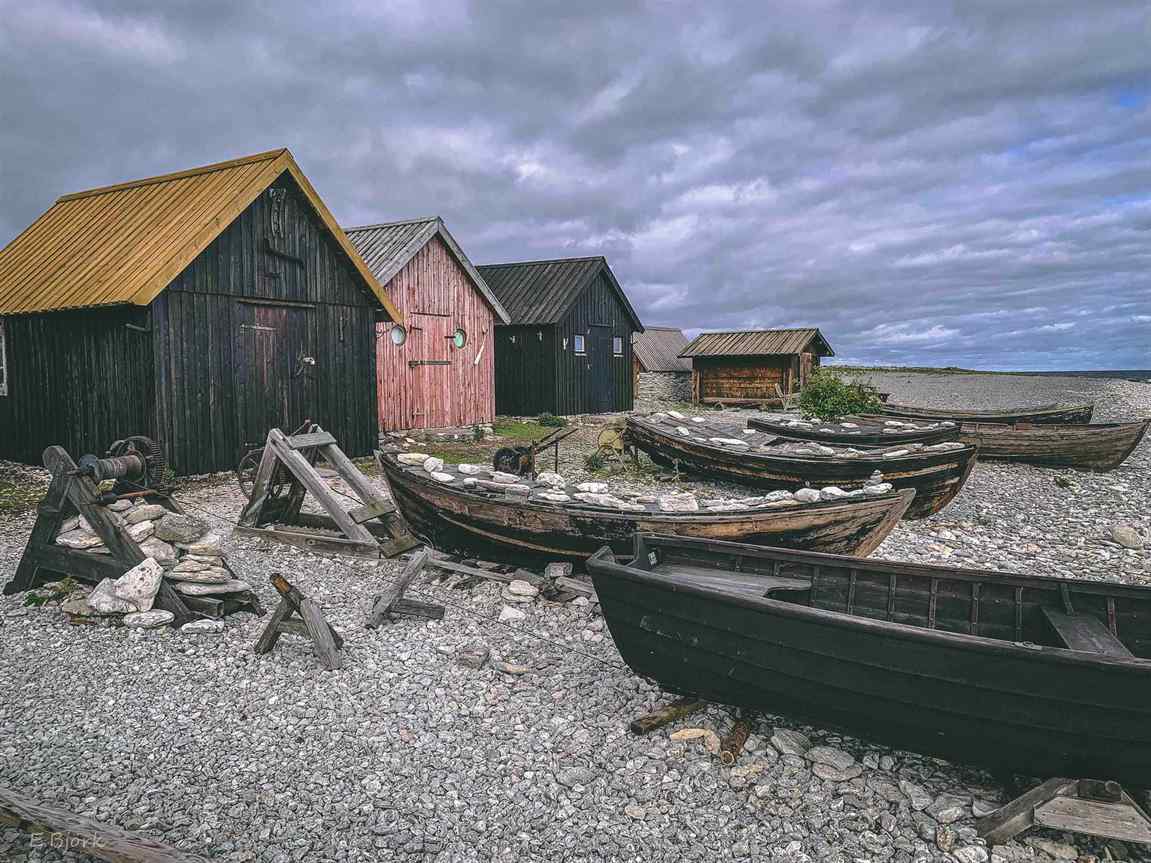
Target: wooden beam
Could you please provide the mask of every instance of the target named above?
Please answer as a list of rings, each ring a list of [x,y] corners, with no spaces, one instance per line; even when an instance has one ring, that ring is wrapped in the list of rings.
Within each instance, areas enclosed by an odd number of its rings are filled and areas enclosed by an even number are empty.
[[[382,593],[375,599],[366,624],[368,628],[376,628],[389,619],[396,601],[400,599],[411,582],[422,570],[430,555],[430,551],[425,548],[419,552],[413,555],[394,582]]]
[[[991,813],[978,819],[975,824],[978,834],[990,845],[1003,845],[1020,833],[1034,825],[1034,811],[1036,807],[1053,799],[1074,792],[1077,786],[1077,780],[1063,777],[1051,778]]]
[[[291,436],[286,438],[287,445],[296,450],[331,445],[336,443],[336,439],[327,431],[320,431]]]

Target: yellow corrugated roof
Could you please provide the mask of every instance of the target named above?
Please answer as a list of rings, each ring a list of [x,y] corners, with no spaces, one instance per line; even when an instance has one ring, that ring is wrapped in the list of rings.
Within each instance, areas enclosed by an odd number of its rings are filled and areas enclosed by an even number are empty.
[[[401,315],[285,148],[208,166],[64,196],[0,252],[0,315],[118,304],[147,305],[285,171],[290,173],[393,321]]]

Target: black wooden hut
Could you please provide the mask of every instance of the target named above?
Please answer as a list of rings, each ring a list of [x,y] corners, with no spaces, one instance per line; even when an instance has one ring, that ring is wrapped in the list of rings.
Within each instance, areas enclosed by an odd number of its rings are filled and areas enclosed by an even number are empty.
[[[633,405],[632,334],[644,331],[641,322],[603,256],[485,265],[477,269],[510,315],[511,324],[496,327],[496,411],[501,415],[580,414],[630,410]]]
[[[369,454],[376,440],[375,321],[399,319],[397,311],[286,149],[186,171],[64,196],[0,253],[0,457],[37,464],[46,445],[60,444],[77,456],[134,433],[157,438],[176,473],[189,474],[233,468],[245,449],[261,444],[270,426],[292,429],[308,417],[333,433],[349,455]]]

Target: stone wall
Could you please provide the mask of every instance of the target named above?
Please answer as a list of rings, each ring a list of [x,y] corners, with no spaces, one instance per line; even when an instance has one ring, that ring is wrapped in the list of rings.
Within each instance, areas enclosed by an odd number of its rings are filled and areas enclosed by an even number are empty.
[[[638,376],[638,382],[635,399],[638,406],[642,404],[673,403],[691,402],[691,371],[682,372],[641,372]]]

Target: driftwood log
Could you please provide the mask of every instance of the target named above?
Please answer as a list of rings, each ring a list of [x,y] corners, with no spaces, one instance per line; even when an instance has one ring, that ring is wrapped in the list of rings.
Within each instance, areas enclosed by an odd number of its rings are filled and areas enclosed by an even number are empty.
[[[112,863],[209,863],[206,858],[83,816],[77,815],[65,809],[36,802],[9,789],[0,788],[0,825],[11,826],[31,834],[33,846],[78,852]]]
[[[702,709],[706,706],[705,702],[688,698],[680,698],[663,707],[630,721],[629,730],[633,733],[639,735],[648,733],[678,719],[685,717]]]
[[[736,719],[729,733],[720,740],[720,757],[723,764],[731,766],[737,761],[742,752],[751,731],[751,725],[746,717],[742,716]]]

